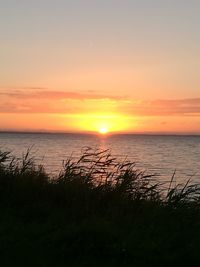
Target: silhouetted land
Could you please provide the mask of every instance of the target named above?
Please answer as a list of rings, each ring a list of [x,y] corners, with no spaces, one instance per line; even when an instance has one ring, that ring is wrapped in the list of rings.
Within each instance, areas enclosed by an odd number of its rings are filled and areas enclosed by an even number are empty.
[[[158,184],[154,176],[147,174],[136,169],[133,163],[127,162],[117,162],[107,151],[101,152],[88,149],[76,163],[69,159],[63,164],[63,168],[57,177],[49,177],[42,166],[35,166],[34,161],[28,153],[20,160],[11,157],[10,153],[0,152],[0,262],[1,266],[157,266],[183,265],[190,266],[200,261],[200,191],[198,185],[175,185],[174,176],[167,186]]]

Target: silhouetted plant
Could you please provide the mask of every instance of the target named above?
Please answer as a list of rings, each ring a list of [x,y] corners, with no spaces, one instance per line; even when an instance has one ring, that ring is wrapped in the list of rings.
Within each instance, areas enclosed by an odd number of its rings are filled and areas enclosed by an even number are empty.
[[[37,166],[29,150],[19,159],[14,158],[10,153],[0,151],[0,249],[1,257],[0,262],[2,266],[11,266],[16,265],[16,258],[23,252],[24,267],[31,260],[32,266],[148,266],[155,265],[159,266],[186,263],[188,254],[192,255],[189,259],[189,264],[200,261],[199,250],[200,194],[199,185],[192,185],[189,180],[183,185],[175,183],[175,171],[169,184],[162,184],[157,181],[156,176],[137,169],[134,163],[127,160],[119,161],[111,155],[109,150],[101,151],[96,149],[86,148],[78,160],[70,158],[63,162],[63,168],[57,175],[51,176],[46,173],[43,166]],[[9,260],[12,264],[8,264]]]

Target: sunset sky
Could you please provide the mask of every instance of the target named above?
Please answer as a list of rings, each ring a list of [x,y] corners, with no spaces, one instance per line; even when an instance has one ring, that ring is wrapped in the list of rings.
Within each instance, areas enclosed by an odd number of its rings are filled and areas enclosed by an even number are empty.
[[[98,131],[105,128],[112,132],[155,132],[200,133],[200,20],[200,0],[7,0],[0,3],[0,130],[55,131],[83,132]]]

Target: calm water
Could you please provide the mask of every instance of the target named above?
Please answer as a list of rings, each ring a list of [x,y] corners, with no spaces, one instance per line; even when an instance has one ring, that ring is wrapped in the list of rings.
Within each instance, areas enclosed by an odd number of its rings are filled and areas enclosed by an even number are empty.
[[[176,176],[178,181],[184,181],[189,177],[193,176],[192,180],[196,181],[200,181],[200,136],[155,136],[133,135],[123,135],[101,136],[78,134],[37,134],[31,133],[27,134],[17,133],[0,133],[0,149],[4,151],[12,151],[15,156],[20,157],[26,150],[32,146],[32,154],[37,160],[37,162],[45,165],[47,170],[54,173],[61,169],[62,161],[70,156],[77,157],[81,154],[81,149],[86,146],[103,149],[110,148],[113,155],[124,159],[127,155],[129,160],[134,161],[139,168],[145,169],[151,172],[159,174],[159,179],[164,180],[170,180],[175,168],[177,172]]]

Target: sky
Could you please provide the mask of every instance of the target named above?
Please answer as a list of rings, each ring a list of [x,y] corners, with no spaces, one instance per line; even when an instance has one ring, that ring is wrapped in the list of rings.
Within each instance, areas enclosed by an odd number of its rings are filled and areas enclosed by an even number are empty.
[[[0,3],[0,130],[55,131],[82,132],[98,131],[103,128],[113,132],[157,132],[200,133],[200,77],[199,73],[200,65],[200,0],[7,0]]]

